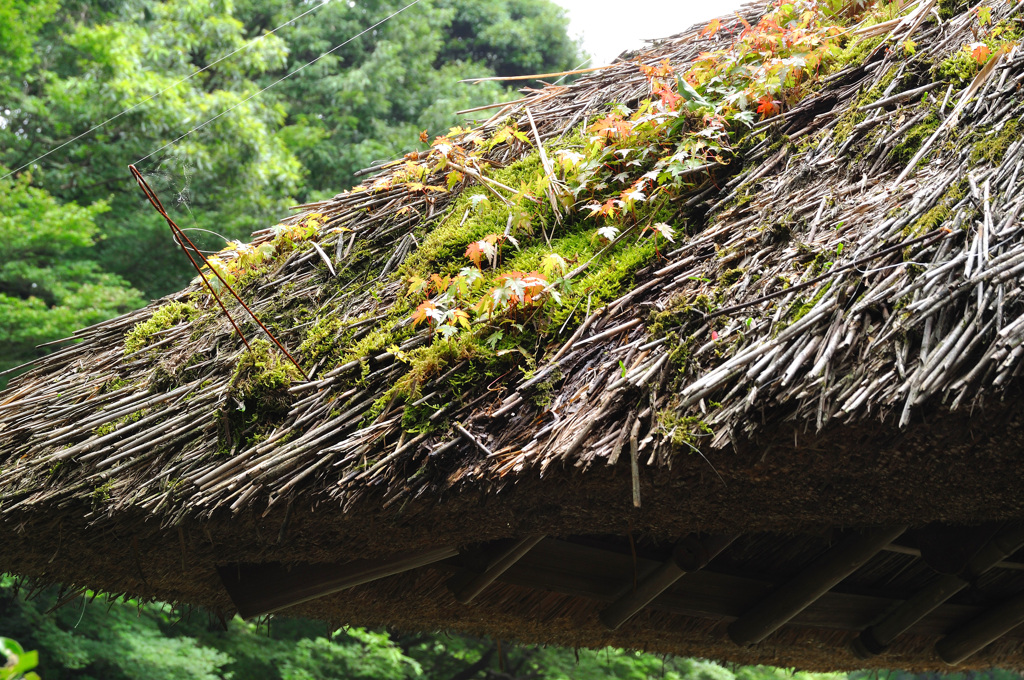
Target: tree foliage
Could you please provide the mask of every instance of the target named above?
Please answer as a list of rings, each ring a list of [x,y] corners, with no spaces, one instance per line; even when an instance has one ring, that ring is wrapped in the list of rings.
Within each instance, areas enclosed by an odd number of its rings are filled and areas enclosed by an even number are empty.
[[[26,174],[15,180],[0,180],[0,239],[4,254],[0,262],[0,347],[4,348],[0,370],[30,359],[40,338],[68,337],[74,330],[130,310],[142,304],[141,296],[117,275],[103,271],[93,258],[99,230],[95,219],[109,209],[103,201],[84,207],[72,202],[62,204],[44,190],[31,185],[31,177]]]

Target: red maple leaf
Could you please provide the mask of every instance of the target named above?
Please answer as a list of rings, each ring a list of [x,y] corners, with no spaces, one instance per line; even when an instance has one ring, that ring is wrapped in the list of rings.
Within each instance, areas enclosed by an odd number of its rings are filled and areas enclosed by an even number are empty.
[[[759,105],[755,111],[766,118],[770,116],[775,115],[778,111],[777,102],[768,96],[763,96],[759,101]]]
[[[424,321],[432,324],[432,316],[429,314],[436,309],[436,305],[432,301],[428,300],[420,304],[416,309],[412,317],[413,323],[415,326]]]
[[[464,255],[476,265],[478,269],[481,267],[481,261],[484,256],[484,251],[479,241],[474,241],[468,245],[468,246]]]
[[[658,95],[667,109],[671,110],[675,110],[679,101],[683,98],[668,87],[664,85],[654,91],[654,94]]]
[[[991,54],[991,49],[983,43],[975,43],[971,52],[972,58],[979,64],[984,64]]]
[[[716,18],[709,22],[705,28],[701,31],[700,36],[708,38],[713,37],[721,27],[721,23],[720,19]]]
[[[613,113],[595,122],[589,129],[599,135],[611,138],[623,138],[627,137],[632,133],[632,129],[631,125],[617,114]]]
[[[598,209],[595,211],[597,216],[603,216],[614,217],[616,210],[616,199],[610,198]]]

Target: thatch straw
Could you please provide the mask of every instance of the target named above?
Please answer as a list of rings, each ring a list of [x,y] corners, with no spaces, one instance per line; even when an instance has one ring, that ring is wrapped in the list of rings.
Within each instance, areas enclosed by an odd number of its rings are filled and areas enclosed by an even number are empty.
[[[198,285],[125,316],[84,329],[0,393],[0,538],[6,546],[0,569],[228,608],[212,565],[237,561],[329,562],[439,544],[460,545],[522,535],[637,534],[662,542],[698,530],[790,532],[840,526],[943,521],[970,524],[1021,517],[1019,376],[1024,369],[1024,238],[1021,227],[1024,145],[1013,131],[1023,111],[1024,54],[1013,48],[998,54],[959,95],[930,69],[975,39],[977,15],[965,13],[939,25],[929,20],[930,3],[920,3],[903,19],[873,30],[890,40],[824,80],[821,89],[784,114],[757,124],[770,134],[731,165],[700,168],[704,180],[677,202],[695,234],[639,272],[622,296],[595,309],[582,301],[562,333],[552,333],[529,380],[516,371],[456,391],[450,380],[470,369],[472,358],[446,366],[424,383],[417,401],[374,405],[408,369],[401,355],[433,341],[427,328],[411,335],[400,346],[331,366],[309,365],[310,380],[276,390],[271,426],[257,440],[245,436],[237,366],[245,359],[237,334],[216,314],[181,319],[149,337],[146,348],[125,355],[125,335],[166,304],[204,298]],[[427,226],[447,217],[455,195],[397,187],[351,193],[301,207],[288,225],[322,214],[318,246],[296,250],[267,275],[241,287],[248,304],[294,352],[322,310],[340,322],[334,331],[352,343],[378,329],[406,285],[394,275]],[[619,644],[782,664],[848,665],[851,659],[822,662],[851,632],[785,628],[772,646],[739,652],[724,642],[724,623],[658,612],[613,634],[595,627],[595,605],[584,598],[530,591],[505,583],[480,596],[480,618],[438,594],[442,576],[428,569],[416,584],[390,579],[306,606],[305,611],[329,618],[460,629],[571,644]],[[559,139],[614,102],[636,102],[649,94],[647,81],[632,60],[502,106],[481,130],[513,117],[535,142]],[[685,63],[742,29],[734,16],[710,39],[695,29],[655,44],[639,61]],[[926,636],[904,640],[884,662],[933,667]],[[405,432],[403,414],[426,403],[437,407],[434,432]],[[519,142],[494,148],[487,161],[505,166],[533,149]],[[900,144],[929,118],[938,123],[909,161]],[[504,200],[517,191],[463,165],[462,172]],[[1020,661],[1014,645],[1000,643],[971,663]],[[993,8],[993,23],[1014,18],[1018,5]],[[378,185],[402,170],[397,164],[379,170]],[[899,45],[912,36],[918,49],[911,60]],[[254,246],[272,242],[267,230],[255,234]]]

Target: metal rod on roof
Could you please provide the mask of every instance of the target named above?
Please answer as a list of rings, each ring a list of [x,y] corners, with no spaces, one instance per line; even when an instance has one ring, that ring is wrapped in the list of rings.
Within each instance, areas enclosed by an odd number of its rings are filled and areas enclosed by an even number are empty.
[[[1021,593],[995,608],[950,633],[936,643],[935,649],[939,657],[947,664],[957,665],[1024,622],[1024,593]]]
[[[181,228],[169,216],[155,192],[151,189],[140,171],[133,165],[129,165],[129,169],[151,204],[166,221],[172,232],[174,239],[186,254],[208,289],[229,320],[247,348],[251,351],[250,345],[239,327],[223,302],[214,290],[207,277],[193,256],[193,251],[255,322],[292,363],[306,381],[309,378],[305,371],[286,348],[262,322],[215,267],[211,266],[204,254],[197,248]]]
[[[773,632],[784,625],[836,585],[858,569],[906,530],[906,526],[875,528],[865,533],[855,533],[826,553],[793,579],[777,588],[728,626],[729,637],[738,645],[747,645],[760,642]]]
[[[175,241],[187,256],[207,288],[241,339],[246,348],[251,351],[250,345],[236,322],[219,296],[214,290],[206,275],[185,244],[186,240],[191,246],[191,242],[174,221],[170,218],[158,197],[134,165],[129,165],[130,170],[146,197],[159,214],[163,216],[171,229]],[[216,269],[208,267],[227,288],[227,283]],[[209,267],[206,257],[193,246],[196,255]]]
[[[851,644],[851,651],[860,658],[865,659],[883,653],[894,640],[958,592],[969,585],[972,580],[995,567],[1005,558],[1024,546],[1024,526],[1017,526],[1003,531],[981,549],[968,563],[967,567],[959,574],[942,574],[890,613],[885,618],[862,632]]]
[[[611,630],[615,630],[637,613],[646,607],[660,595],[688,573],[701,569],[726,548],[738,537],[734,535],[720,535],[701,540],[694,537],[688,537],[676,545],[671,558],[666,561],[632,591],[621,597],[603,610],[600,614],[600,621]]]
[[[467,572],[458,574],[450,580],[447,585],[457,601],[463,604],[468,604],[524,556],[546,536],[542,534],[525,537],[515,542],[490,562],[484,571],[474,576],[469,576]],[[461,583],[465,578],[469,578],[468,582]]]

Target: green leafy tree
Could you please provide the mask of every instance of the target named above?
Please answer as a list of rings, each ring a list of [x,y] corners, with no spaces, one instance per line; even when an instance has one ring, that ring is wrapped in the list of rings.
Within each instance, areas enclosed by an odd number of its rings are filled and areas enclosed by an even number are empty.
[[[37,62],[37,57],[33,50],[40,29],[52,18],[58,7],[58,0],[0,0],[0,74],[5,74],[8,78],[0,78],[0,94],[11,95],[11,85]]]
[[[171,291],[188,279],[187,263],[177,252],[164,223],[144,201],[126,167],[222,111],[231,110],[140,166],[149,174],[184,227],[199,227],[231,237],[243,236],[284,213],[301,180],[302,169],[278,133],[284,118],[284,108],[271,98],[249,97],[259,91],[255,78],[284,63],[288,47],[273,35],[213,66],[218,59],[243,46],[247,39],[229,1],[170,0],[151,4],[106,23],[70,23],[74,5],[63,5],[60,23],[67,32],[50,35],[37,68],[26,74],[5,126],[0,125],[0,156],[13,167],[137,103],[136,107],[93,134],[38,162],[33,179],[60,201],[85,205],[103,199],[111,209],[95,218],[105,237],[94,253],[104,269],[121,275],[152,297]],[[211,68],[186,82],[177,83],[204,65]],[[151,94],[166,90],[161,96],[146,101]],[[87,16],[109,16],[95,11]]]
[[[439,6],[454,12],[444,45],[436,58],[439,63],[458,61],[483,63],[498,76],[516,76],[568,70],[578,65],[582,54],[579,44],[568,36],[569,19],[562,8],[544,0],[439,0]]]
[[[234,618],[225,625],[203,613],[175,610],[166,605],[123,600],[87,602],[85,597],[53,612],[47,610],[58,601],[58,589],[50,588],[27,600],[16,594],[11,578],[0,581],[0,631],[38,648],[39,673],[49,680],[208,680],[233,678],[259,678],[267,680],[327,680],[333,678],[359,680],[402,680],[423,675],[418,663],[409,657],[385,634],[352,627],[329,638],[323,624],[300,620],[275,620],[269,625],[259,626]]]
[[[48,680],[210,680],[234,678],[277,680],[574,680],[936,680],[1020,680],[1019,674],[1000,670],[940,676],[899,672],[811,673],[761,666],[727,666],[708,660],[659,656],[621,649],[590,650],[515,644],[449,634],[392,635],[360,628],[347,628],[330,635],[323,623],[299,619],[273,618],[259,625],[236,618],[224,622],[203,612],[129,600],[92,600],[90,593],[51,611],[62,595],[57,588],[42,589],[29,600],[17,594],[12,577],[0,577],[0,632],[22,643],[4,652],[31,662],[34,655],[22,652],[22,646],[37,650],[39,674]]]
[[[74,330],[131,310],[143,303],[140,295],[116,275],[103,271],[93,257],[100,234],[95,220],[109,208],[101,201],[85,207],[72,203],[62,204],[44,190],[31,186],[31,177],[26,174],[15,180],[0,180],[0,241],[3,245],[0,257],[0,346],[5,348],[0,364],[0,371],[38,356],[34,346],[41,342],[71,335]],[[0,174],[6,174],[1,165]]]
[[[0,0],[0,164],[15,170],[47,152],[56,150],[0,184],[0,234],[10,235],[12,245],[0,258],[0,370],[33,357],[34,346],[182,287],[193,275],[163,221],[143,198],[126,166],[147,156],[139,166],[175,220],[209,251],[275,222],[296,202],[325,197],[354,184],[353,171],[400,155],[416,144],[422,130],[440,134],[460,120],[452,112],[517,96],[493,82],[471,87],[456,81],[470,75],[571,68],[579,49],[565,34],[565,13],[546,0],[425,0],[307,67],[301,68],[404,6],[404,0],[325,3],[308,16],[270,36],[266,33],[312,7],[299,0]],[[110,118],[109,123],[77,140],[73,139]],[[270,90],[260,91],[293,73]]]
[[[579,62],[580,47],[566,35],[568,21],[563,10],[547,0],[433,0],[419,3],[367,34],[341,47],[276,87],[277,95],[288,103],[289,117],[283,133],[309,173],[302,199],[320,198],[352,185],[354,171],[400,156],[414,145],[420,131],[441,135],[460,121],[452,112],[513,98],[495,82],[469,86],[457,81],[470,76],[506,75],[570,69]],[[265,81],[292,72],[407,4],[404,0],[369,0],[357,3],[330,3],[317,10],[314,20],[302,20],[286,36],[290,51],[287,70],[266,75]],[[237,9],[251,36],[290,19],[308,6],[297,0],[241,0]]]

